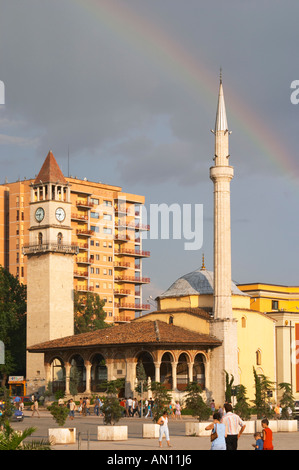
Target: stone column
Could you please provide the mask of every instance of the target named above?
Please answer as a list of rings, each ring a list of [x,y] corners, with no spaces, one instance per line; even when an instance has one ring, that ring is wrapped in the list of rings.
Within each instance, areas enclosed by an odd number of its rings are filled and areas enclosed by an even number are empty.
[[[84,365],[85,365],[86,373],[86,387],[85,392],[88,393],[86,394],[91,393],[91,363],[88,361],[86,361]]]
[[[174,361],[171,363],[172,367],[172,390],[175,391],[177,390],[177,366],[178,362]]]
[[[160,382],[160,368],[161,362],[156,362],[154,363],[155,367],[155,380],[156,382]]]
[[[65,382],[65,394],[68,395],[70,394],[70,378],[71,364],[67,362],[65,364],[65,371],[66,375]]]
[[[193,370],[194,362],[189,362],[188,365],[188,371],[189,383],[193,382]]]

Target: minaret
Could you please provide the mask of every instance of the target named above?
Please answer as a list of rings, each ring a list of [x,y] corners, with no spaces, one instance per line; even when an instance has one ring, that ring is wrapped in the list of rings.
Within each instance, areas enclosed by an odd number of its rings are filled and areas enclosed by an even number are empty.
[[[233,168],[229,164],[229,135],[223,90],[222,77],[220,74],[220,82],[217,111],[214,132],[215,138],[215,147],[214,166],[210,168],[210,177],[214,184],[214,319],[232,318],[231,287],[231,227],[230,204],[230,182],[234,174]]]
[[[210,387],[213,393],[213,398],[220,403],[224,401],[225,395],[225,371],[234,377],[234,386],[239,383],[238,359],[237,322],[233,317],[232,308],[231,285],[231,225],[230,202],[230,183],[234,175],[233,169],[229,164],[229,135],[223,89],[222,77],[220,74],[220,82],[215,127],[213,131],[215,138],[214,166],[210,167],[210,177],[214,184],[214,302],[213,313],[214,317],[211,323],[211,333],[223,342],[221,347],[215,349],[211,355],[211,382]]]

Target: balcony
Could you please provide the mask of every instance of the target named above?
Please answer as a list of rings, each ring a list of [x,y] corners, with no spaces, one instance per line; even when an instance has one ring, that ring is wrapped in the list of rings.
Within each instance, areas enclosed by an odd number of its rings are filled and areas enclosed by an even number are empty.
[[[78,229],[77,228],[76,233],[78,236],[90,237],[92,236],[94,232],[92,230],[82,229]]]
[[[78,271],[74,271],[74,277],[77,278],[86,278],[84,279],[88,278],[88,273],[87,271],[83,272]]]
[[[115,252],[116,255],[119,256],[123,255],[124,256],[144,257],[150,257],[150,252],[148,251],[144,251],[136,249],[130,249],[125,247],[121,250]]]
[[[88,201],[84,200],[80,200],[82,199],[76,201],[76,205],[77,207],[81,207],[86,209],[90,209],[94,207],[94,204]]]
[[[78,254],[79,250],[78,246],[76,244],[72,244],[56,243],[48,242],[50,243],[32,244],[24,245],[23,248],[23,254],[25,255],[29,255],[41,253],[51,252],[69,254]]]
[[[79,264],[85,264],[90,265],[92,262],[91,258],[83,257],[76,257],[76,263]]]
[[[150,305],[148,304],[143,304],[129,303],[125,303],[119,304],[115,303],[114,306],[120,310],[138,310],[136,311],[148,310],[150,309]]]
[[[86,215],[81,214],[77,213],[72,213],[71,215],[71,219],[73,220],[84,221],[88,221],[88,216]]]
[[[119,262],[115,261],[114,264],[114,268],[117,269],[126,269],[130,268],[131,264],[128,262]]]
[[[79,250],[84,250],[84,251],[88,250],[89,247],[88,243],[80,243],[76,244],[78,245]]]
[[[94,287],[93,286],[87,287],[89,286],[77,286],[76,285],[75,290],[80,293],[82,292],[83,293],[88,292],[92,292],[94,291]]]
[[[139,223],[131,222],[124,222],[123,224],[121,220],[117,221],[119,222],[115,222],[115,229],[120,228],[133,229],[137,231],[143,230],[147,231],[150,230],[150,225],[144,225]]]
[[[115,289],[114,292],[114,296],[118,297],[122,297],[132,294],[132,292],[128,289]]]
[[[127,276],[115,276],[114,278],[115,282],[120,283],[127,283],[142,284],[146,284],[150,283],[150,278],[141,277]]]
[[[133,317],[125,316],[114,316],[114,323],[120,323],[129,322],[133,319],[134,319]]]

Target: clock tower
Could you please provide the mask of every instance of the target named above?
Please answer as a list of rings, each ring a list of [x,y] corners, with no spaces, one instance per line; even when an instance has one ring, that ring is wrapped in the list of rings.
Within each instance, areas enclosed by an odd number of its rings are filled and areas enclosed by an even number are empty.
[[[27,347],[42,342],[74,334],[73,287],[73,255],[77,253],[77,247],[71,244],[71,211],[70,186],[64,177],[51,151],[50,151],[35,181],[31,184],[30,211],[29,245],[24,246],[24,254],[28,256],[27,269]],[[28,393],[46,388],[44,362],[43,354],[35,354],[27,353],[27,368],[26,373]]]

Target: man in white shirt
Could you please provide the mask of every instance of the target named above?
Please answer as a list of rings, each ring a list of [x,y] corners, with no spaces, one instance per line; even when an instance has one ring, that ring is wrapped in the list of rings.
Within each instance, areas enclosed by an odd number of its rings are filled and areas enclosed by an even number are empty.
[[[224,406],[226,413],[223,418],[223,423],[227,425],[226,448],[228,450],[237,450],[238,442],[239,438],[243,432],[246,426],[245,424],[238,415],[232,412],[232,405],[225,403]]]

